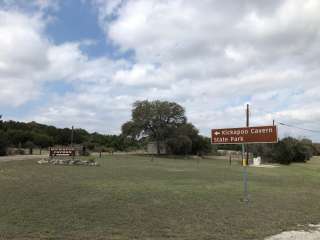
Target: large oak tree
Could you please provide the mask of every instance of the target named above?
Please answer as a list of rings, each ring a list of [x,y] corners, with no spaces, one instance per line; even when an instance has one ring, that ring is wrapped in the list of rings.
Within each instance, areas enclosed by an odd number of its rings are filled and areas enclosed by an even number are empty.
[[[154,101],[143,100],[145,101],[138,101],[133,104],[132,115],[131,121],[125,123],[122,127],[122,133],[127,136],[130,136],[134,138],[138,139],[142,137],[147,137],[152,140],[156,142],[157,146],[157,151],[159,155],[160,151],[160,143],[166,140],[175,129],[182,125],[186,123],[186,119],[185,112],[184,108],[175,102],[161,101],[158,100]]]

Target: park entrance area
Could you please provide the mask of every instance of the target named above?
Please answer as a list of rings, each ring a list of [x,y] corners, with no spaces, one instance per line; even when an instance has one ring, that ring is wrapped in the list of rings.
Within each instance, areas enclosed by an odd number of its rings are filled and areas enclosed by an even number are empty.
[[[43,164],[62,165],[75,165],[94,166],[98,166],[98,164],[94,157],[93,158],[85,159],[81,158],[81,153],[76,148],[67,146],[61,146],[57,147],[50,147],[49,150],[49,157],[45,157],[38,161],[39,164]]]

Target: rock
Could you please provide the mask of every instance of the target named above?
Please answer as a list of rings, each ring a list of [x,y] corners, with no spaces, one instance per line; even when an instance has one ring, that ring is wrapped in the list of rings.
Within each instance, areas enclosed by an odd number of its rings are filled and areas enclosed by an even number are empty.
[[[88,160],[70,159],[57,159],[52,158],[48,159],[42,159],[38,161],[38,164],[44,164],[61,165],[76,165],[93,166],[99,166],[99,164],[93,159]]]
[[[49,161],[45,159],[42,159],[37,162],[39,164],[48,164],[49,162]]]

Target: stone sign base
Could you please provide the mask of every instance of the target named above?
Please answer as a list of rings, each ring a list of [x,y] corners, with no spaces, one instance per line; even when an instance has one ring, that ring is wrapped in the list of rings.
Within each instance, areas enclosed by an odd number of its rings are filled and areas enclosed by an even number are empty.
[[[94,160],[85,160],[73,159],[67,158],[69,159],[57,158],[53,159],[47,158],[49,159],[42,159],[38,161],[38,164],[44,164],[61,165],[67,165],[71,166],[75,165],[90,166],[99,166],[99,164]]]

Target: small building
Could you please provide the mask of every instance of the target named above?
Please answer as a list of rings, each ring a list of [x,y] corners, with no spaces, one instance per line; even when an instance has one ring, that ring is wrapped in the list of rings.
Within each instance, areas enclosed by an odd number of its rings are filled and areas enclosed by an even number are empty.
[[[157,143],[153,141],[147,144],[147,153],[150,154],[158,154]],[[168,153],[167,148],[167,147],[166,143],[162,142],[159,143],[160,150],[160,154],[166,154]]]

